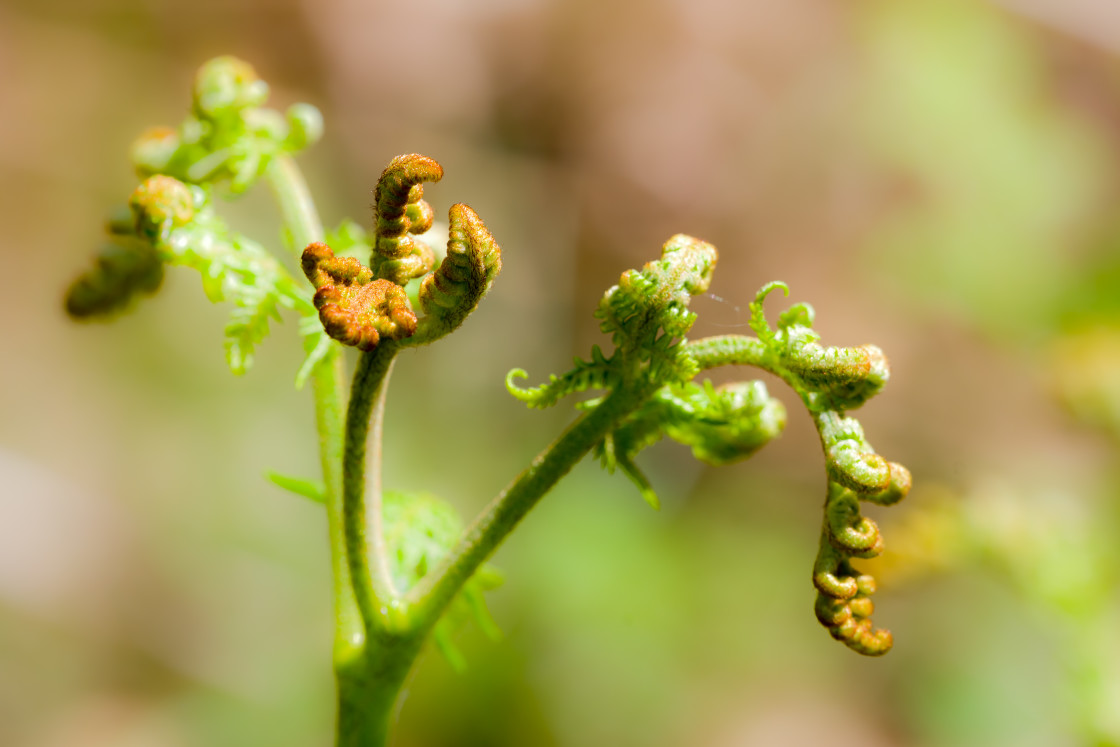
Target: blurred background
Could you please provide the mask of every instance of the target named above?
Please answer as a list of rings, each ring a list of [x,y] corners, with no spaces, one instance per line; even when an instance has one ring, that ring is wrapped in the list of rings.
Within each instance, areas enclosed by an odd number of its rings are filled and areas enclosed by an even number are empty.
[[[22,747],[328,746],[333,720],[328,559],[323,511],[266,483],[265,470],[317,474],[311,398],[291,386],[301,355],[293,318],[275,328],[247,376],[229,376],[220,343],[227,310],[207,303],[194,272],[171,271],[160,294],[113,324],[76,325],[65,318],[60,297],[100,242],[103,217],[136,186],[126,155],[138,132],[185,116],[193,70],[218,53],[244,57],[272,84],[274,107],[307,100],[324,111],[327,136],[300,159],[328,225],[350,216],[368,226],[372,184],[393,155],[419,151],[441,160],[447,176],[426,194],[439,215],[456,201],[470,202],[503,245],[505,268],[488,299],[457,336],[399,362],[388,411],[387,485],[436,492],[470,517],[574,416],[569,407],[530,412],[504,392],[505,371],[523,366],[537,382],[602,340],[590,312],[621,271],[656,257],[667,236],[685,231],[718,245],[722,259],[693,336],[745,331],[746,305],[765,281],[786,280],[793,300],[813,303],[826,345],[880,344],[892,361],[891,385],[857,414],[881,453],[910,467],[916,486],[903,505],[876,513],[889,551],[868,566],[881,580],[875,621],[894,630],[897,646],[885,659],[865,660],[833,641],[813,617],[812,569],[826,480],[812,424],[779,382],[768,382],[791,410],[787,434],[747,463],[713,470],[667,442],[641,456],[664,504],[652,513],[627,481],[584,462],[496,554],[507,583],[489,596],[504,641],[465,628],[457,639],[470,665],[462,676],[429,652],[411,683],[396,744],[509,746],[996,745],[1120,745],[1120,375],[1120,6],[1103,0],[785,0],[478,0],[473,2],[5,0],[0,5],[0,255],[7,279],[0,308],[0,744]],[[261,187],[229,208],[241,229],[278,248],[277,213]]]

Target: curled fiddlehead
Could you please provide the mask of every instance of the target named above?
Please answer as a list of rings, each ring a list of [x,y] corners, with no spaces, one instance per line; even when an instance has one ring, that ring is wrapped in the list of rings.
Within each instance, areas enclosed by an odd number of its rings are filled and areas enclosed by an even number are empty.
[[[403,287],[389,280],[373,277],[373,272],[353,257],[336,257],[326,244],[318,242],[308,246],[302,254],[301,267],[316,289],[313,301],[327,335],[345,344],[367,351],[373,350],[383,336],[396,341],[412,334],[416,331],[417,319]]]
[[[902,465],[882,459],[868,443],[859,422],[843,413],[858,407],[883,388],[890,374],[885,355],[871,344],[853,348],[831,348],[818,345],[819,336],[812,328],[813,308],[799,303],[780,315],[776,329],[771,329],[761,309],[766,296],[777,287],[789,292],[783,284],[764,285],[751,305],[751,324],[763,346],[765,367],[783,378],[798,393],[814,419],[825,455],[828,482],[819,552],[813,569],[813,581],[818,593],[816,615],[833,636],[857,652],[870,656],[886,653],[894,642],[889,631],[874,628],[870,618],[873,608],[874,578],[855,569],[849,561],[853,558],[872,558],[882,553],[883,540],[875,522],[861,515],[861,500],[888,506],[902,499],[910,491],[911,475]]]
[[[430,342],[449,333],[458,327],[475,308],[489,289],[501,268],[501,255],[500,248],[477,214],[465,204],[455,204],[449,210],[449,236],[446,255],[437,269],[422,279],[419,294],[420,303],[426,315],[413,342],[419,344]]]
[[[383,172],[375,190],[375,227],[371,265],[367,269],[354,258],[338,258],[325,243],[312,243],[303,252],[302,265],[307,276],[316,287],[315,303],[326,332],[337,341],[368,351],[374,349],[383,336],[409,346],[429,343],[456,329],[475,308],[489,288],[501,268],[500,249],[477,214],[464,204],[453,205],[449,212],[449,236],[445,258],[435,268],[435,254],[427,244],[413,236],[432,227],[433,211],[423,198],[422,183],[440,180],[444,169],[433,159],[417,154],[397,156]],[[420,279],[418,298],[423,315],[418,317],[406,292],[407,283]]]
[[[219,57],[202,65],[193,84],[191,112],[177,128],[156,128],[143,134],[133,146],[132,162],[142,181],[130,197],[128,208],[109,222],[109,242],[96,259],[92,268],[73,282],[66,299],[67,311],[76,318],[103,317],[129,307],[133,299],[157,290],[166,265],[185,265],[200,271],[204,290],[211,301],[230,300],[234,306],[225,332],[228,365],[237,374],[251,367],[255,346],[268,334],[270,320],[279,319],[279,309],[291,307],[307,318],[316,316],[308,292],[259,244],[234,231],[217,216],[211,201],[217,184],[228,182],[233,193],[244,191],[278,159],[312,144],[322,132],[321,115],[308,104],[293,104],[285,114],[263,107],[269,88],[248,64],[233,57]],[[307,378],[313,365],[326,354],[329,340],[321,328],[300,324],[309,357],[297,376],[297,387]]]
[[[131,213],[125,213],[126,218],[110,220],[108,227],[109,237],[95,257],[92,266],[75,279],[66,293],[65,302],[67,313],[74,319],[88,319],[107,318],[127,309],[141,296],[154,294],[160,287],[164,274],[164,264],[151,245],[133,235]]]
[[[376,236],[370,266],[377,277],[386,279],[402,286],[412,279],[421,277],[431,271],[435,265],[435,254],[428,245],[409,234],[425,233],[432,226],[434,213],[429,204],[423,200],[423,182],[437,182],[443,177],[443,168],[434,160],[417,153],[395,157],[382,174],[376,186],[374,199]]]
[[[779,376],[796,391],[816,423],[826,457],[828,488],[820,548],[812,577],[818,591],[817,616],[833,635],[854,650],[867,655],[883,654],[891,645],[890,633],[871,626],[873,578],[854,569],[849,560],[877,556],[884,546],[877,525],[860,513],[861,500],[886,505],[899,501],[910,489],[909,471],[875,454],[857,421],[844,415],[881,390],[890,374],[884,354],[873,344],[850,348],[824,347],[812,327],[814,312],[808,304],[796,304],[781,314],[772,329],[763,312],[763,300],[775,289],[789,290],[782,282],[762,287],[750,307],[750,325],[758,337],[733,335],[685,341],[696,317],[688,308],[689,297],[707,289],[717,257],[715,248],[689,236],[675,236],[664,245],[661,259],[626,273],[604,296],[595,315],[617,348],[607,356],[597,345],[588,361],[577,359],[573,369],[534,388],[521,389],[514,382],[526,374],[518,368],[507,374],[507,389],[530,407],[549,407],[570,394],[596,389],[611,391],[630,388],[643,392],[643,401],[598,444],[595,451],[608,471],[621,471],[635,483],[644,499],[656,508],[659,502],[650,482],[633,461],[638,452],[666,436],[691,448],[695,458],[715,466],[747,458],[781,432],[786,419],[784,406],[770,397],[762,381],[715,385],[691,381],[699,371],[727,364],[750,364]],[[604,400],[598,398],[579,404],[591,411]]]

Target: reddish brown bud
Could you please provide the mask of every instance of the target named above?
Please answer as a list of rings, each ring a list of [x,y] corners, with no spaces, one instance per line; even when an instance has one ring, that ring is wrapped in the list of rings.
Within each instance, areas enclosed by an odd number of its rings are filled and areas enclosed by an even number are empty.
[[[316,242],[306,247],[301,258],[301,267],[308,278],[317,289],[313,301],[325,330],[329,336],[345,344],[367,351],[374,349],[382,337],[398,340],[411,336],[416,330],[417,320],[404,289],[391,281],[373,278],[373,273],[355,258],[337,257],[326,244]]]

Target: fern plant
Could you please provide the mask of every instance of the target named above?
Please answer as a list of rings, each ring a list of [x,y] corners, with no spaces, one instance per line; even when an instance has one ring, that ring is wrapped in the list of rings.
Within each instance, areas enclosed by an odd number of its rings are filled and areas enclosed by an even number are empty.
[[[889,376],[886,359],[876,346],[841,348],[820,346],[810,305],[797,303],[769,324],[762,303],[781,283],[764,285],[749,308],[753,336],[687,337],[696,319],[689,299],[707,290],[718,259],[716,247],[686,235],[671,236],[655,260],[623,273],[594,311],[611,350],[594,347],[586,360],[530,389],[517,386],[528,374],[514,369],[505,380],[510,393],[533,409],[553,406],[569,395],[595,390],[596,396],[577,402],[578,417],[463,529],[452,508],[433,496],[381,491],[382,417],[393,359],[404,349],[436,342],[459,328],[483,298],[501,270],[501,249],[480,218],[463,203],[450,208],[447,248],[441,257],[423,238],[435,219],[422,190],[443,176],[440,164],[415,153],[394,158],[377,181],[372,235],[351,222],[325,233],[293,154],[314,142],[323,130],[317,109],[301,103],[282,113],[264,107],[269,89],[245,62],[224,56],[204,64],[194,82],[191,114],[176,128],[153,129],[138,140],[131,156],[140,180],[124,211],[109,220],[107,246],[67,292],[66,305],[73,318],[108,318],[157,290],[167,265],[196,269],[208,299],[233,307],[225,331],[227,360],[233,373],[245,373],[274,320],[295,312],[307,355],[295,383],[312,382],[322,476],[317,480],[272,474],[274,483],[324,505],[328,520],[336,624],[333,654],[338,696],[337,745],[385,745],[403,683],[429,636],[454,664],[460,660],[449,639],[449,620],[473,617],[488,631],[495,630],[481,597],[497,577],[484,563],[519,522],[579,460],[593,453],[607,470],[625,474],[656,509],[657,494],[634,460],[639,452],[665,436],[689,447],[697,459],[715,466],[745,459],[778,435],[786,423],[785,409],[760,380],[722,385],[697,377],[716,367],[747,364],[775,375],[791,387],[816,423],[828,470],[820,548],[812,569],[817,617],[832,635],[860,654],[879,655],[891,648],[891,633],[871,625],[873,580],[850,561],[877,555],[883,549],[879,529],[860,510],[861,501],[890,505],[907,494],[911,477],[904,467],[879,457],[849,413],[880,391]],[[216,211],[216,198],[237,195],[263,180],[271,187],[283,215],[285,243],[298,248],[301,278],[263,245],[233,230]],[[343,346],[359,349],[348,398],[342,385]],[[367,264],[350,255],[359,246],[373,249]]]

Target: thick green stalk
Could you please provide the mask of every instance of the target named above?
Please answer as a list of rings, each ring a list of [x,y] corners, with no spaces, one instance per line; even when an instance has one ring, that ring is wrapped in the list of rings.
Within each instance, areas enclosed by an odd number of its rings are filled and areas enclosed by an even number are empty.
[[[399,348],[393,341],[384,340],[373,351],[363,353],[356,368],[347,412],[343,466],[343,520],[347,555],[354,594],[368,634],[385,627],[391,614],[396,615],[396,596],[389,574],[381,529],[380,472],[380,451],[384,394],[388,375]],[[373,423],[374,464],[373,489],[367,497],[366,477],[367,443],[371,428],[371,416],[376,413]],[[366,532],[372,532],[374,573],[370,569],[369,540]],[[373,521],[371,526],[367,512],[367,499]]]
[[[422,647],[424,635],[375,634],[368,641],[368,648],[361,657],[336,670],[339,683],[339,698],[337,747],[385,747],[389,742],[389,736],[399,709],[399,698],[409,673]]]
[[[382,747],[387,744],[403,685],[423,645],[424,631],[412,630],[391,579],[381,526],[381,501],[380,476],[382,423],[388,375],[400,346],[384,339],[373,352],[362,353],[355,372],[347,414],[343,467],[343,529],[353,593],[363,621],[363,647],[353,659],[335,664],[339,684],[338,747]],[[372,475],[367,489],[366,476],[367,454],[372,461]]]

